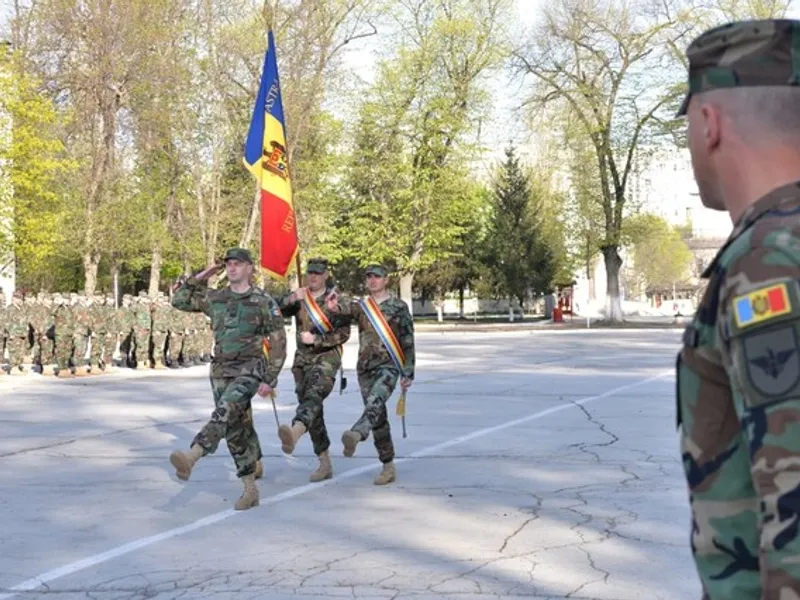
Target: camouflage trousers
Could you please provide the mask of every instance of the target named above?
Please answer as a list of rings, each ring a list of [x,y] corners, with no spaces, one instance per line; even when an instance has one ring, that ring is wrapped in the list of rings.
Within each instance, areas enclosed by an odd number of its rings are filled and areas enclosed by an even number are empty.
[[[28,349],[29,345],[27,336],[22,336],[14,335],[7,338],[6,347],[8,351],[9,359],[9,364],[13,367],[21,365],[26,362],[28,355]]]
[[[170,334],[168,346],[168,352],[170,361],[175,365],[179,360],[184,349],[184,344],[187,337],[182,333],[171,332]]]
[[[350,429],[361,434],[362,440],[366,440],[371,430],[375,447],[378,453],[379,460],[383,463],[391,462],[394,458],[394,448],[392,440],[386,405],[396,386],[399,378],[399,371],[393,367],[381,367],[367,372],[358,371],[358,379],[364,405],[364,410],[360,418]]]
[[[53,345],[50,339],[44,333],[40,334],[36,333],[34,336],[34,343],[32,353],[32,359],[34,364],[38,364],[45,365],[52,364],[53,360]]]
[[[149,330],[142,328],[134,327],[132,340],[135,344],[135,349],[134,351],[137,368],[149,368],[151,365],[149,347]]]
[[[72,355],[73,341],[72,336],[67,333],[60,328],[56,328],[55,333],[54,351],[53,355],[55,363],[59,369],[65,369],[69,367],[69,362]]]
[[[215,408],[209,421],[195,437],[191,445],[200,445],[208,455],[215,453],[221,439],[225,439],[230,453],[237,467],[237,476],[241,478],[254,473],[256,463],[262,456],[259,440],[255,430],[252,416],[251,401],[258,388],[260,381],[252,376],[241,376],[236,378],[211,378],[211,385],[215,404]]]
[[[102,364],[107,365],[111,363],[111,359],[114,349],[111,345],[112,343],[112,335],[105,332],[97,332],[92,336],[91,343],[91,348],[90,361],[92,365],[98,365]]]
[[[182,352],[184,361],[188,361],[190,362],[200,358],[203,354],[200,342],[200,337],[197,333],[189,332],[183,336],[183,347]]]
[[[87,354],[89,337],[83,333],[73,334],[73,346],[74,350],[73,359],[75,366],[82,366],[86,364],[86,358]]]
[[[295,382],[295,389],[299,403],[292,423],[300,422],[305,426],[312,441],[315,454],[319,455],[330,447],[330,441],[324,420],[323,401],[330,395],[335,383],[336,373],[339,368],[340,359],[337,353],[324,353],[311,357],[296,356],[292,372]]]
[[[165,355],[167,335],[167,331],[156,330],[152,330],[153,350],[153,360],[157,363],[164,363],[165,359]]]

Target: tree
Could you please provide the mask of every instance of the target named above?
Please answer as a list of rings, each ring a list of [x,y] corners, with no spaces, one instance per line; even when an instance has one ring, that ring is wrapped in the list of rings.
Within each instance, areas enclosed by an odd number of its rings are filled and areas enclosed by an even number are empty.
[[[84,271],[84,291],[88,296],[96,292],[99,262],[107,248],[113,245],[115,232],[102,223],[105,208],[118,192],[123,178],[123,166],[119,161],[124,145],[120,142],[132,90],[150,74],[147,68],[160,49],[158,32],[169,0],[42,0],[32,4],[28,11],[19,14],[18,30],[26,31],[25,68],[39,75],[47,89],[54,92],[59,104],[73,116],[62,134],[66,148],[79,165],[73,177],[63,183],[74,199],[67,230],[71,247],[79,255]]]
[[[473,219],[465,228],[458,243],[460,250],[422,270],[415,276],[415,287],[423,300],[432,299],[437,309],[438,320],[442,322],[444,304],[447,294],[451,292],[458,292],[459,300],[459,318],[464,318],[464,297],[466,289],[472,287],[485,273],[484,260],[487,254],[487,243],[489,232],[492,199],[490,190],[486,189],[481,195],[480,203],[482,207],[475,211]]]
[[[349,255],[362,261],[394,259],[401,273],[400,294],[410,306],[414,274],[458,251],[459,242],[477,207],[479,194],[470,171],[479,163],[481,152],[472,142],[471,130],[475,119],[486,111],[487,99],[482,77],[504,57],[504,27],[502,16],[510,7],[509,0],[444,0],[434,3],[423,0],[409,0],[400,3],[402,11],[397,15],[400,43],[394,55],[380,63],[377,79],[360,110],[348,179],[354,197],[339,225],[347,230],[340,238]]]
[[[36,81],[21,71],[9,49],[0,46],[0,164],[1,180],[9,186],[0,191],[0,272],[9,267],[5,260],[15,259],[17,279],[20,286],[29,288],[50,287],[57,279],[55,272],[56,260],[63,243],[62,229],[66,213],[66,198],[58,183],[76,166],[66,157],[64,145],[58,137],[58,114],[51,100],[40,91]]]
[[[496,293],[509,299],[516,298],[523,309],[529,292],[542,293],[549,291],[555,272],[556,264],[554,250],[548,246],[542,232],[542,208],[546,191],[542,184],[532,185],[530,176],[523,171],[513,147],[506,149],[506,160],[503,164],[494,186],[494,197],[493,216],[489,232],[487,264],[490,270]]]
[[[681,44],[692,29],[670,1],[624,0],[557,0],[546,7],[542,22],[528,44],[514,52],[514,62],[519,72],[533,78],[533,91],[527,103],[532,109],[541,109],[551,103],[561,103],[578,123],[591,144],[599,184],[597,201],[603,210],[603,226],[600,247],[606,265],[609,321],[620,321],[622,316],[619,288],[619,273],[622,261],[619,253],[627,188],[635,152],[655,124],[655,118],[667,103],[676,101],[681,91],[664,78],[665,68],[674,57],[668,49]]]
[[[657,291],[672,290],[673,286],[685,283],[689,276],[693,255],[681,235],[680,229],[673,227],[660,216],[645,213],[628,217],[625,234],[633,251],[633,268],[634,278],[647,293],[653,293]]]

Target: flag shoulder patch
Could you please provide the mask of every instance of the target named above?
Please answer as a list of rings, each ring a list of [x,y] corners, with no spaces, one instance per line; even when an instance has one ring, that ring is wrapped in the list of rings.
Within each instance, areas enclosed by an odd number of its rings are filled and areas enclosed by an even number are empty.
[[[794,306],[787,282],[783,282],[765,286],[734,297],[732,302],[734,322],[739,331],[780,317],[792,313]]]

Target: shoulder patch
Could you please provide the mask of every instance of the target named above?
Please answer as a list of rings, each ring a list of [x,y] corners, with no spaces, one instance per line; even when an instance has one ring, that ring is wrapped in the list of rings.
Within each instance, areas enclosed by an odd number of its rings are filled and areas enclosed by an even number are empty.
[[[741,329],[767,321],[791,313],[793,308],[786,282],[768,286],[737,296],[733,300],[733,312],[737,327]]]
[[[747,383],[754,390],[755,394],[747,394],[745,402],[751,408],[767,401],[782,397],[796,389],[800,380],[800,346],[794,325],[789,324],[778,329],[756,334],[743,338],[743,365],[747,378]]]

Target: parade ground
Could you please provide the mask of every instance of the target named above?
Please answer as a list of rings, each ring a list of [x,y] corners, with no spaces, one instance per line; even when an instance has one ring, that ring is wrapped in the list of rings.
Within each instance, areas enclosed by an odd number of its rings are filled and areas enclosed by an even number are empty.
[[[522,331],[417,331],[417,380],[408,395],[405,440],[392,396],[390,415],[397,456],[398,482],[380,488],[371,483],[380,467],[371,438],[350,459],[342,456],[341,434],[359,417],[362,405],[354,370],[358,334],[344,347],[348,387],[341,396],[337,387],[325,404],[335,478],[315,485],[307,480],[317,463],[306,435],[291,458],[281,452],[271,403],[261,398],[254,403],[255,419],[264,452],[265,478],[259,481],[261,506],[240,513],[232,509],[242,490],[224,441],[216,454],[200,461],[189,482],[178,481],[167,458],[171,450],[186,447],[213,409],[206,365],[182,370],[136,372],[129,370],[63,381],[34,375],[1,378],[0,394],[0,599],[93,600],[224,600],[313,598],[402,599],[566,598],[616,600],[685,600],[701,596],[689,549],[689,511],[675,425],[674,368],[681,330],[541,329]],[[281,376],[277,406],[280,423],[290,422],[295,406],[289,356]]]

